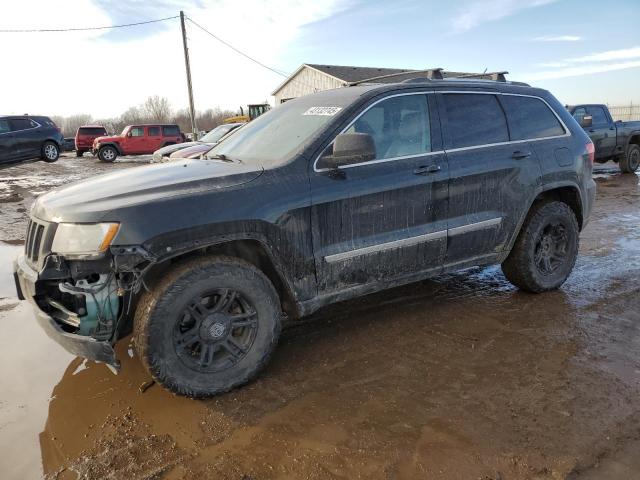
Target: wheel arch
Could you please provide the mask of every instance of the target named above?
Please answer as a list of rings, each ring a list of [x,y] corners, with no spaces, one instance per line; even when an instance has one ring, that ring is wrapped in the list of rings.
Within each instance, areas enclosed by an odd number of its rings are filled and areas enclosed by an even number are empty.
[[[101,144],[99,150],[105,147],[110,146],[115,148],[118,153],[118,155],[122,156],[124,155],[122,150],[119,144],[115,142],[106,142],[108,143]]]
[[[273,254],[267,244],[256,238],[236,238],[228,240],[223,240],[186,251],[162,260],[148,271],[145,278],[148,278],[150,283],[162,277],[163,272],[197,256],[227,256],[241,259],[251,264],[264,273],[274,286],[279,296],[282,311],[290,318],[299,318],[302,313],[292,286],[288,281],[281,264]]]
[[[629,135],[626,148],[625,151],[625,155],[630,145],[636,145],[640,146],[640,131],[634,131],[629,134]]]
[[[535,205],[545,201],[556,200],[567,204],[575,214],[580,232],[584,225],[584,219],[582,195],[578,186],[571,182],[559,182],[546,185],[541,189],[536,192],[535,197],[531,200],[525,213],[520,220],[510,241],[508,247],[504,252],[505,258],[511,250],[523,227],[525,222]]]

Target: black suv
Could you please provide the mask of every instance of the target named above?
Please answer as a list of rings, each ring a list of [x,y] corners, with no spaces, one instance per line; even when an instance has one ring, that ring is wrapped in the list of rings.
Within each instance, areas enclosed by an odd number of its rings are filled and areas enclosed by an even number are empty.
[[[63,136],[60,130],[50,118],[43,116],[0,116],[0,163],[10,161],[38,158],[48,162],[54,162],[58,159],[64,140]]]
[[[592,177],[593,145],[580,126],[549,92],[519,83],[447,79],[345,87],[294,99],[261,116],[212,149],[207,158],[151,165],[107,174],[39,196],[32,210],[25,252],[15,264],[19,295],[37,305],[37,317],[44,329],[70,352],[118,367],[112,344],[132,330],[137,355],[153,377],[175,393],[207,397],[247,382],[265,365],[277,341],[283,319],[297,319],[331,303],[471,266],[501,264],[506,277],[523,290],[539,293],[560,287],[567,278],[576,260],[580,230],[585,226],[596,195]]]

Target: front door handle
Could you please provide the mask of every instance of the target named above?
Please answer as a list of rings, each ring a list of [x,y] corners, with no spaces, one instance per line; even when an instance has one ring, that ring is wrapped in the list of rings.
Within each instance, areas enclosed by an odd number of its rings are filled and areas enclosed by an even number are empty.
[[[529,151],[518,151],[520,150],[513,152],[512,157],[514,159],[522,159],[527,158],[531,156],[531,152]]]
[[[442,169],[439,165],[431,164],[433,165],[426,166],[422,166],[418,167],[414,170],[414,174],[419,175],[426,175],[434,173],[436,173]]]

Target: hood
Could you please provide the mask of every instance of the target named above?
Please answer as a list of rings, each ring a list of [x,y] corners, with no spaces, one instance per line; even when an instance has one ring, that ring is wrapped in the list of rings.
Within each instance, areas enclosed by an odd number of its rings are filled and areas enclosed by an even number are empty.
[[[45,221],[62,222],[97,222],[102,220],[105,215],[112,211],[117,218],[117,209],[166,200],[170,197],[196,195],[205,192],[210,192],[250,182],[260,176],[263,170],[259,167],[214,160],[182,160],[184,161],[155,164],[132,168],[94,177],[68,186],[55,189],[39,197],[32,208],[32,215]]]
[[[215,143],[201,143],[176,151],[169,157],[173,159],[178,158],[197,158],[200,154],[208,152],[212,148],[217,144]]]
[[[107,141],[112,141],[121,139],[122,137],[118,135],[113,135],[115,136],[98,136],[93,139],[95,143],[95,141],[96,141],[100,143],[103,143]]]
[[[176,144],[168,145],[159,149],[154,152],[154,156],[158,155],[163,156],[168,156],[172,153],[187,147],[194,146],[199,144],[202,142],[183,142]]]

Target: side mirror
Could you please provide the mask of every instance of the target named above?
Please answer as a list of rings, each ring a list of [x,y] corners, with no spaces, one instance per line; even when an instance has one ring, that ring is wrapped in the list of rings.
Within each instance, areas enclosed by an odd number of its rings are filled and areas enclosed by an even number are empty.
[[[363,133],[345,133],[337,136],[334,141],[333,148],[333,154],[322,158],[319,165],[321,168],[336,169],[341,166],[367,162],[376,159],[376,151],[375,144],[371,135]]]
[[[588,115],[587,115],[583,117],[580,123],[581,127],[587,128],[592,126],[593,121],[593,117]]]

